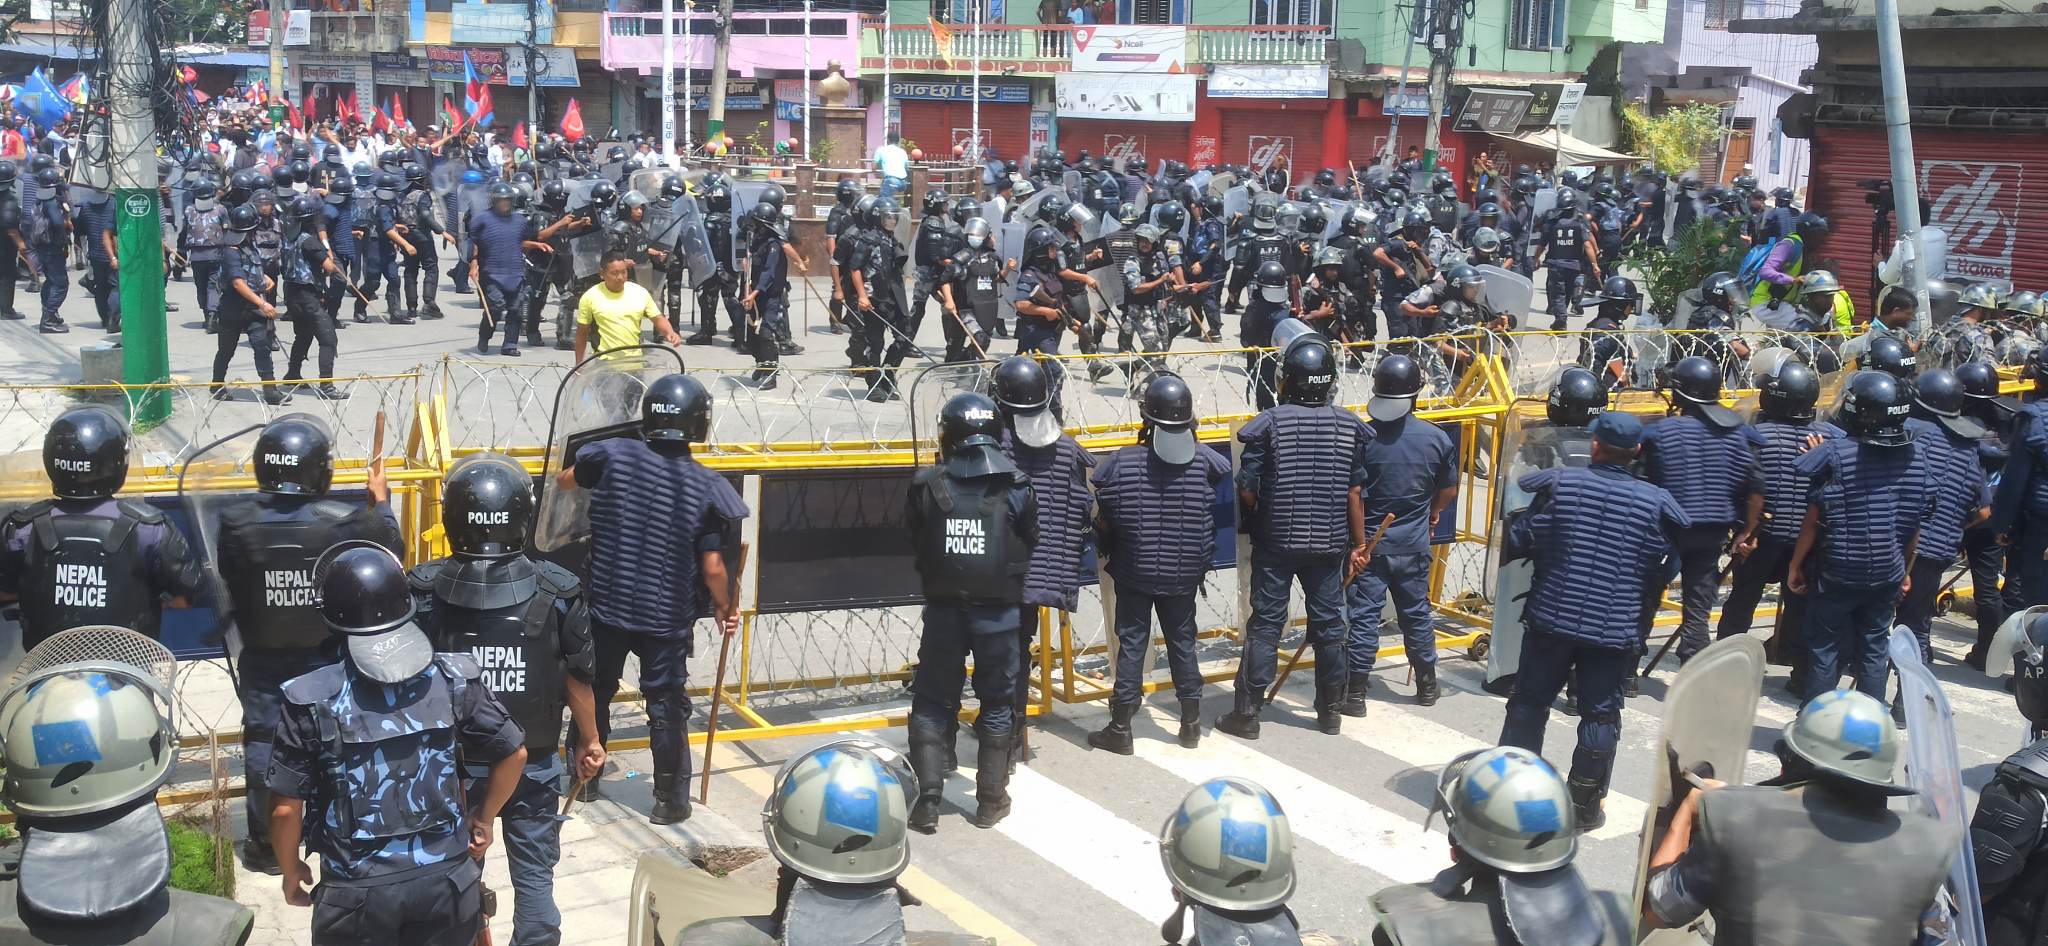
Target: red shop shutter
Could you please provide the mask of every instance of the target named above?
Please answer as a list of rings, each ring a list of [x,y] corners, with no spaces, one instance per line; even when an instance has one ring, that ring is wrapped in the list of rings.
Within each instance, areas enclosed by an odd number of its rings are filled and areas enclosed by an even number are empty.
[[[1223,108],[1220,150],[1222,163],[1257,166],[1269,163],[1274,152],[1290,156],[1291,180],[1298,183],[1309,181],[1321,166],[1323,122],[1327,104],[1323,99],[1307,100],[1298,108]],[[1202,107],[1221,107],[1216,99],[1206,99]]]
[[[1145,156],[1149,165],[1156,169],[1162,159],[1188,160],[1190,123],[1138,122],[1078,119],[1058,119],[1058,145],[1072,160],[1082,149],[1097,157],[1112,154],[1128,153],[1126,149],[1134,149]]]
[[[2048,183],[2048,133],[2000,133],[1916,128],[1914,146],[1920,192],[1930,206],[1929,222],[1946,230],[1949,236],[1948,273],[1959,281],[1987,281],[2038,290],[2048,286]],[[1861,309],[1875,303],[1871,292],[1874,213],[1858,180],[1889,179],[1890,161],[1885,132],[1879,128],[1822,127],[1813,143],[1812,173],[1807,208],[1828,217],[1832,230],[1822,255],[1841,263],[1838,275]]]
[[[902,134],[932,159],[950,155],[952,146],[956,141],[965,142],[974,127],[972,103],[909,101],[903,103]],[[1019,103],[996,104],[984,103],[980,110],[980,130],[999,156],[1018,160],[1028,149],[1029,121],[1029,105]]]

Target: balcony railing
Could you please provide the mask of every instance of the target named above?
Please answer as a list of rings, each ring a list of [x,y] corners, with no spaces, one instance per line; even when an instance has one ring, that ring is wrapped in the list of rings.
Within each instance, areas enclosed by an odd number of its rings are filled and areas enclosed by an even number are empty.
[[[1334,36],[1329,26],[1187,26],[1189,64],[1314,64],[1328,61]],[[979,56],[985,65],[1068,60],[1071,56],[1074,26],[985,24],[978,33],[970,27],[954,25],[951,59],[962,64]],[[881,18],[869,16],[863,19],[863,51],[896,59],[934,60],[940,55],[928,24],[885,24]]]
[[[858,19],[852,13],[818,14],[807,19],[802,13],[741,13],[734,16],[732,40],[733,60],[730,66],[744,76],[752,76],[756,68],[798,68],[803,61],[807,30],[813,68],[822,69],[829,60],[853,61],[859,55]],[[715,13],[676,13],[672,38],[665,36],[660,13],[605,13],[600,44],[602,64],[607,68],[626,68],[658,72],[665,38],[674,43],[676,67],[708,68],[716,43]]]

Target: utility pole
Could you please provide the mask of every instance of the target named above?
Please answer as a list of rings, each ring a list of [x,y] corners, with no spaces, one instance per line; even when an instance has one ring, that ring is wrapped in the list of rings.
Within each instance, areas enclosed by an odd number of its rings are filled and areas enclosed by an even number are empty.
[[[724,117],[727,81],[728,53],[731,41],[734,0],[718,0],[717,15],[715,25],[716,41],[709,79],[708,115],[706,125],[708,142],[721,141],[724,134]]]
[[[1905,270],[1905,286],[1914,293],[1916,304],[1912,330],[1923,338],[1931,326],[1931,308],[1927,279],[1920,253],[1920,207],[1897,0],[1877,0],[1876,19],[1885,119],[1890,157],[1892,194]]]
[[[526,0],[527,26],[524,47],[526,71],[528,121],[528,139],[530,144],[537,144],[541,133],[541,117],[539,104],[538,31],[538,19],[537,0]]]
[[[813,96],[811,30],[810,23],[813,10],[812,0],[804,0],[805,21],[804,28],[804,62],[803,77],[801,85],[803,134],[802,139],[802,152],[798,159],[798,163],[805,163],[811,161],[812,147],[812,118],[810,101]]]
[[[662,105],[662,151],[665,161],[672,167],[676,165],[675,53],[675,22],[673,0],[662,0],[662,37],[663,41],[661,97]]]
[[[285,34],[288,27],[289,11],[285,0],[270,0],[269,55],[269,72],[270,96],[273,101],[281,103],[286,100],[285,55]],[[274,105],[269,109],[272,122],[276,124],[284,121],[284,108]],[[110,24],[116,22],[111,18],[112,8],[110,8]]]
[[[1410,15],[1406,38],[1400,83],[1390,123],[1390,130],[1385,153],[1385,162],[1390,172],[1398,163],[1398,139],[1402,112],[1406,106],[1409,89],[1408,80],[1415,44],[1413,34],[1414,19],[1419,10],[1411,4],[1408,8]]]
[[[1411,185],[1411,193],[1419,193],[1425,175],[1435,170],[1440,141],[1441,117],[1448,94],[1455,55],[1461,43],[1463,21],[1462,0],[1433,0],[1430,39],[1431,62],[1429,92],[1429,114],[1425,122],[1425,139],[1423,160]]]
[[[101,93],[109,108],[110,167],[115,207],[122,326],[123,382],[132,385],[157,385],[168,381],[167,328],[164,301],[163,234],[159,214],[154,95],[163,77],[153,74],[152,61],[156,53],[149,44],[156,7],[147,0],[111,0],[106,12],[109,81]],[[130,421],[138,425],[159,423],[168,418],[171,404],[167,391],[157,388],[130,398]],[[278,26],[273,26],[273,57],[282,42]]]

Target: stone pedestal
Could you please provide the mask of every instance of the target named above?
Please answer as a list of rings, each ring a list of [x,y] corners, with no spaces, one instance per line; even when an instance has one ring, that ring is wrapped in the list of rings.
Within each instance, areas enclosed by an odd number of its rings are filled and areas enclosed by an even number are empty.
[[[830,157],[822,163],[826,166],[842,168],[859,167],[861,160],[869,153],[866,139],[867,113],[865,108],[814,106],[811,110],[812,120],[818,124],[814,134],[822,132],[825,140],[833,143]]]

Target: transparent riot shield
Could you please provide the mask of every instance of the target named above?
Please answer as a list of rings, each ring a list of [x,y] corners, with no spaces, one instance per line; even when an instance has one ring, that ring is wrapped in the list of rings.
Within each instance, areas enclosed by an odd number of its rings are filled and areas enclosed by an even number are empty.
[[[1529,277],[1494,265],[1489,264],[1475,267],[1484,279],[1484,299],[1487,307],[1497,315],[1507,315],[1518,325],[1528,323],[1534,300],[1534,287]]]
[[[1236,185],[1223,192],[1223,218],[1227,230],[1230,223],[1239,219],[1250,212],[1256,193],[1250,185]]]
[[[681,265],[687,270],[690,287],[694,289],[716,274],[716,260],[697,197],[687,196],[674,199],[670,208],[671,220],[670,231],[674,242],[668,246],[680,257]]]
[[[1218,172],[1210,176],[1205,185],[1204,195],[1226,196],[1230,190],[1238,185],[1238,179],[1234,173]]]
[[[556,392],[551,418],[540,505],[536,516],[534,546],[540,552],[554,552],[589,540],[588,492],[581,489],[563,489],[556,479],[583,444],[616,437],[638,437],[642,397],[649,384],[663,376],[684,371],[682,356],[674,349],[663,345],[641,345],[608,351],[585,360],[569,371]]]
[[[1663,722],[1659,738],[1648,747],[1650,756],[1642,761],[1652,773],[1651,793],[1645,798],[1647,810],[1639,848],[1632,900],[1639,923],[1648,879],[1650,857],[1667,835],[1670,822],[1686,792],[1693,790],[1689,776],[1710,777],[1731,785],[1743,784],[1746,760],[1766,663],[1762,642],[1748,635],[1737,635],[1714,642],[1685,663],[1673,679],[1663,704]],[[1711,923],[1705,914],[1692,925],[1697,930]]]
[[[1012,221],[1036,222],[1039,218],[1039,209],[1049,195],[1056,191],[1047,189],[1038,191],[1023,201],[1012,216]]]
[[[213,632],[222,641],[231,658],[239,659],[242,641],[234,623],[219,556],[219,541],[221,514],[230,505],[248,501],[253,488],[256,443],[265,425],[257,422],[199,447],[179,466],[178,497],[191,522],[197,541],[194,546],[205,578],[204,604],[212,609],[214,620]],[[311,421],[325,429],[327,422],[307,413],[284,416]]]
[[[1539,220],[1556,207],[1558,190],[1553,187],[1544,187],[1535,191],[1530,198],[1530,204],[1532,211],[1532,217]]]
[[[1316,201],[1324,207],[1327,220],[1326,227],[1320,237],[1325,243],[1340,232],[1344,220],[1357,205],[1356,202],[1322,198]]]
[[[594,225],[577,229],[568,242],[573,276],[579,279],[593,277],[598,273],[606,240],[603,231],[607,215],[593,207],[590,194],[598,181],[594,179],[569,179],[564,182],[568,192],[565,213],[575,216],[592,216]]]
[[[1982,946],[1986,941],[1979,888],[1969,828],[1971,812],[1965,797],[1951,708],[1938,681],[1924,662],[1918,638],[1908,627],[1894,626],[1887,641],[1887,649],[1897,673],[1908,726],[1908,781],[1918,792],[1913,801],[1924,813],[1934,816],[1960,847],[1953,860],[1945,893],[1937,900],[1935,921],[1927,931],[1936,935],[1939,943]]]
[[[1062,172],[1059,183],[1068,196],[1078,201],[1082,193],[1082,181],[1080,171],[1069,169]]]
[[[999,315],[1011,328],[1015,327],[1015,307],[1008,301],[1014,297],[1014,291],[1024,265],[1023,252],[1026,235],[1032,224],[1027,219],[1019,215],[1018,219],[993,227],[994,244],[997,252],[1005,261],[1017,260],[1017,267],[1007,270],[1001,282],[1002,292],[997,308]]]
[[[990,393],[993,363],[979,361],[933,364],[919,370],[910,384],[907,400],[916,460],[919,466],[931,465],[939,460],[937,419],[944,404],[954,396],[963,393]]]
[[[1530,421],[1510,431],[1503,445],[1504,475],[1495,481],[1500,492],[1494,535],[1505,536],[1505,523],[1528,507],[1534,497],[1519,486],[1524,476],[1540,470],[1590,466],[1593,438],[1584,427],[1552,425],[1547,419]],[[1528,558],[1501,561],[1496,577],[1493,604],[1493,623],[1487,655],[1486,685],[1489,692],[1506,693],[1517,673],[1526,626],[1523,615],[1533,579],[1533,564]]]
[[[1087,241],[1096,239],[1116,229],[1117,223],[1113,217],[1098,215],[1085,205],[1075,202],[1068,208],[1068,217],[1073,223],[1082,240]]]

